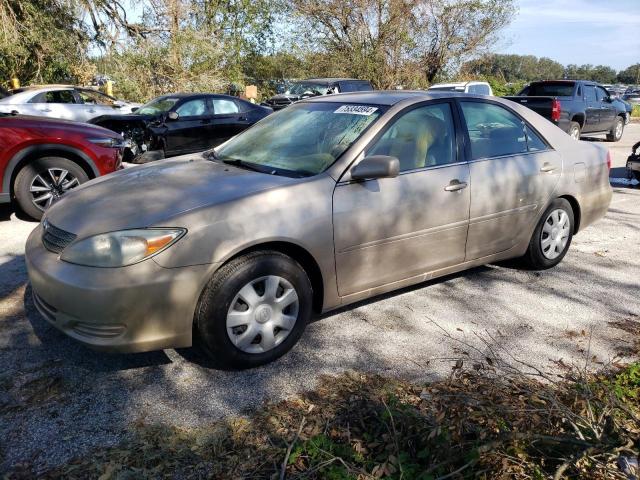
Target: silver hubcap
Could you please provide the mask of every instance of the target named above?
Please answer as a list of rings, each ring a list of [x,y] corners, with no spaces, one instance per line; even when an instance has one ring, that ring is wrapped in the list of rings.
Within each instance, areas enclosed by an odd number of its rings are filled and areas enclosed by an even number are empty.
[[[30,189],[33,204],[40,210],[44,211],[53,203],[55,202],[70,189],[80,184],[78,179],[71,174],[66,169],[58,168],[49,168],[46,172],[36,175],[31,182]]]
[[[580,136],[580,130],[577,128],[573,128],[571,131],[571,137],[576,140],[579,140]]]
[[[616,138],[620,138],[622,135],[623,129],[623,125],[622,121],[618,120],[616,125],[616,129],[615,134]]]
[[[561,209],[556,209],[549,214],[544,223],[541,236],[541,249],[545,257],[552,260],[558,257],[565,249],[569,238],[571,225],[567,213]]]
[[[296,291],[290,282],[280,276],[265,276],[252,281],[242,287],[233,300],[228,312],[226,322],[227,332],[230,339],[237,348],[246,353],[263,353],[273,349],[284,341],[293,329],[297,320],[299,311],[299,299]]]

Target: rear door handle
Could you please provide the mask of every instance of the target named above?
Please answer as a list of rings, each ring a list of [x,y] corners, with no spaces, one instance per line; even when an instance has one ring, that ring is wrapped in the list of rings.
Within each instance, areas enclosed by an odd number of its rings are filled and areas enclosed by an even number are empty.
[[[39,111],[46,112],[50,112],[53,110],[49,109],[42,109]]]
[[[445,191],[452,192],[461,190],[467,187],[469,185],[465,182],[461,182],[457,179],[453,179],[444,189]]]
[[[542,167],[540,169],[541,172],[552,172],[557,169],[556,168],[556,167],[548,163],[544,163]]]

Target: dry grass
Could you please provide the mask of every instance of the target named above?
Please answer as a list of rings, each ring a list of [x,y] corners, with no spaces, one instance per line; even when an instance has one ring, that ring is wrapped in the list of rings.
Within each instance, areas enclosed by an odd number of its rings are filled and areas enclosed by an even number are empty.
[[[316,389],[292,400],[267,405],[251,417],[221,421],[193,430],[141,424],[134,425],[129,439],[116,447],[94,452],[48,473],[43,478],[98,478],[102,480],[134,478],[211,478],[218,479],[253,478],[406,479],[487,478],[555,478],[628,479],[616,464],[621,456],[637,458],[640,447],[640,363],[597,375],[573,368],[562,380],[542,379],[510,369],[500,357],[487,356],[481,363],[469,358],[456,361],[449,379],[421,386],[398,380],[357,373],[323,378]],[[29,477],[29,469],[11,474],[9,478]]]

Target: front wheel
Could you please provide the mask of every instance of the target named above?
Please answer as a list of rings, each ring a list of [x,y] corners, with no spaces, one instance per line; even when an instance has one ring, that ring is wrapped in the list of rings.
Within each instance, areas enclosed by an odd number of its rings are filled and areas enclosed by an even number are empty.
[[[14,183],[14,193],[19,206],[26,214],[35,219],[40,219],[47,208],[57,201],[71,189],[89,180],[88,175],[79,165],[66,158],[52,156],[39,158],[29,162],[19,171]]]
[[[622,138],[624,127],[624,121],[622,117],[618,116],[616,119],[614,126],[610,133],[606,137],[607,141],[613,142],[617,142]]]
[[[215,274],[201,295],[195,318],[196,331],[204,349],[218,365],[229,368],[240,369],[256,367],[273,361],[291,349],[301,336],[310,318],[312,309],[312,289],[308,276],[296,261],[278,251],[252,252],[232,260]]]
[[[544,213],[534,231],[524,258],[527,264],[534,269],[547,269],[555,266],[562,261],[568,250],[572,240],[574,224],[574,212],[568,201],[562,198],[554,200]]]

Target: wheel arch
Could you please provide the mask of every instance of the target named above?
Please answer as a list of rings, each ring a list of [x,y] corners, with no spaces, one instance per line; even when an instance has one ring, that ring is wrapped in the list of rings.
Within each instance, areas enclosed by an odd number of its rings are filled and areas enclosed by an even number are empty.
[[[584,127],[585,121],[586,116],[582,113],[576,113],[578,114],[574,114],[571,118],[571,121],[574,121],[577,122],[580,126],[581,131]]]
[[[571,195],[566,194],[559,197],[568,201],[572,208],[574,216],[574,224],[573,233],[575,234],[579,231],[581,218],[581,211],[580,206],[576,198]]]
[[[2,187],[2,191],[10,193],[13,197],[13,188],[15,179],[20,170],[30,161],[47,156],[57,156],[65,158],[79,165],[87,174],[90,179],[96,178],[100,175],[99,171],[92,159],[83,152],[70,146],[54,144],[40,144],[27,147],[21,150],[12,157],[5,170]]]
[[[300,264],[307,274],[311,283],[313,292],[313,311],[316,313],[321,313],[323,308],[324,294],[324,286],[322,272],[315,258],[303,247],[297,244],[286,241],[270,241],[251,245],[251,246],[237,252],[232,256],[225,260],[224,264],[234,259],[252,252],[261,251],[276,251],[292,258]]]

